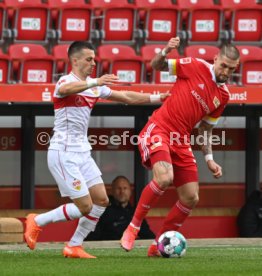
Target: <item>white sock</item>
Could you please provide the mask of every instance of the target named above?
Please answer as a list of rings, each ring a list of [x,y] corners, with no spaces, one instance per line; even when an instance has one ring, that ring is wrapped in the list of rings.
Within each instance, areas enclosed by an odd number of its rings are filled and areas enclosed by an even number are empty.
[[[38,226],[44,226],[50,223],[52,223],[62,221],[73,220],[79,218],[83,216],[81,212],[79,210],[77,206],[73,203],[67,203],[69,204],[62,205],[55,209],[50,211],[36,216],[35,220]]]
[[[87,215],[80,218],[79,221],[77,228],[70,241],[68,244],[70,246],[78,246],[82,245],[84,240],[88,235],[90,232],[94,231],[99,219],[104,212],[106,208],[101,206],[95,205],[93,205],[91,212]]]

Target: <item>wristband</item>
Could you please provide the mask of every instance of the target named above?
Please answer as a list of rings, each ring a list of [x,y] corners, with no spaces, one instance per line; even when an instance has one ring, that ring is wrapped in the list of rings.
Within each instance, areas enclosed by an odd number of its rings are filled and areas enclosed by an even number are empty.
[[[213,160],[213,154],[208,154],[206,155],[205,156],[205,161],[208,162],[209,160]]]
[[[162,57],[166,57],[167,54],[165,49],[166,48],[162,49],[161,54]]]
[[[160,94],[151,94],[150,97],[150,102],[153,103],[157,103],[161,102],[161,98]]]
[[[94,87],[94,86],[98,86],[98,83],[97,78],[92,79],[91,77],[90,79],[86,80],[87,86],[88,89]]]

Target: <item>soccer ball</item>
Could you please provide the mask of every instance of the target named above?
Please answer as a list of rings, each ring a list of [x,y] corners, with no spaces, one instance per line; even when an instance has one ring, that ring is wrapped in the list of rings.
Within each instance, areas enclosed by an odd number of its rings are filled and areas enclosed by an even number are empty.
[[[187,242],[184,236],[180,233],[176,231],[168,231],[164,233],[159,237],[157,244],[158,249],[162,256],[166,258],[178,257],[182,257],[186,252],[187,246]]]

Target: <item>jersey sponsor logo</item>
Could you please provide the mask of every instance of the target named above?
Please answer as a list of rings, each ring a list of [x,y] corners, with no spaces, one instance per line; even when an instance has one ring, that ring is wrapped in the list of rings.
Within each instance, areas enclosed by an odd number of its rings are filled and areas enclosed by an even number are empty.
[[[75,102],[76,106],[82,106],[84,102],[83,97],[82,96],[78,96],[75,98]]]
[[[199,103],[207,114],[210,113],[210,110],[208,106],[204,100],[196,91],[192,90],[191,93],[193,96]]]
[[[198,84],[198,85],[203,91],[204,87],[204,84]]]
[[[81,181],[77,179],[74,179],[73,183],[71,184],[73,184],[73,188],[76,190],[80,191],[81,189]]]
[[[191,57],[186,57],[188,58],[184,58],[180,59],[180,64],[187,64],[191,63]]]
[[[213,100],[213,102],[216,108],[218,108],[220,104],[220,103],[219,99],[215,96]]]

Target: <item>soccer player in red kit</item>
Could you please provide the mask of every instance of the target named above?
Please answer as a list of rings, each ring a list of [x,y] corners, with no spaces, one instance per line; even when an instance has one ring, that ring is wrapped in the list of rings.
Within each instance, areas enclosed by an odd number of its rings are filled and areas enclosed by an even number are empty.
[[[134,246],[134,242],[139,231],[141,223],[150,209],[155,206],[159,198],[172,183],[176,186],[178,197],[178,201],[174,203],[157,235],[155,240],[148,250],[148,257],[159,256],[156,244],[159,236],[166,231],[178,229],[189,215],[199,200],[198,195],[199,190],[197,164],[190,145],[190,134],[195,125],[200,121],[199,132],[202,138],[201,146],[208,168],[216,179],[222,176],[222,168],[213,160],[211,139],[212,129],[221,115],[229,99],[229,92],[225,83],[237,67],[239,63],[239,52],[233,45],[224,45],[214,60],[214,64],[212,65],[203,60],[189,57],[178,59],[166,59],[166,55],[179,47],[180,41],[179,36],[170,39],[165,48],[155,56],[151,63],[154,70],[169,70],[169,74],[176,75],[177,79],[171,90],[171,95],[160,108],[155,111],[140,134],[140,141],[139,148],[144,166],[153,170],[153,179],[147,184],[142,193],[132,220],[121,238],[121,245],[126,251],[130,251]]]

